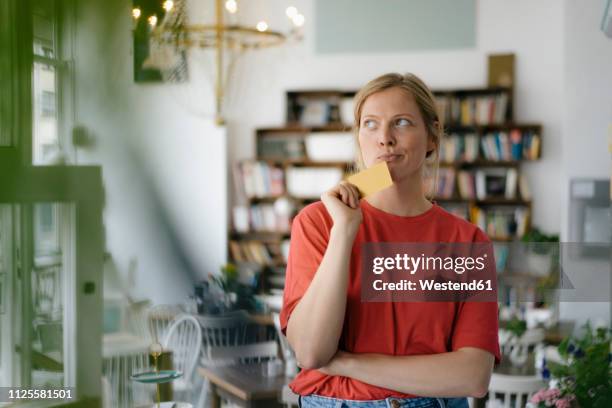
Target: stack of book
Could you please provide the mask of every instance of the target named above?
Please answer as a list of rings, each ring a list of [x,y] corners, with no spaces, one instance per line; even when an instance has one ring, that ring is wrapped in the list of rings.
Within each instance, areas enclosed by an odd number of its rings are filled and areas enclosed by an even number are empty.
[[[534,160],[540,157],[540,136],[531,131],[522,132],[518,129],[514,129],[509,132],[502,131],[496,132],[489,132],[482,136],[481,143],[481,148],[483,156],[486,160],[501,161]]]
[[[265,244],[259,241],[238,241],[232,240],[229,242],[231,257],[236,262],[254,262],[263,265],[273,265],[278,256],[278,251],[272,248],[273,244]]]
[[[471,200],[475,199],[484,200],[491,198],[502,198],[510,200],[517,198],[518,174],[517,170],[513,168],[483,168],[473,171],[466,171],[468,170],[459,171],[457,177],[458,189],[460,197],[464,199]]]
[[[469,133],[463,134],[453,133],[443,139],[440,146],[440,160],[445,163],[468,162],[472,162],[478,158],[478,138],[476,134]]]
[[[284,173],[282,168],[272,166],[264,162],[250,161],[243,161],[236,164],[234,170],[235,183],[239,193],[249,198],[257,198],[274,197],[283,195],[285,191],[284,182]]]
[[[490,208],[472,207],[471,212],[471,221],[480,227],[492,239],[510,239],[514,237],[520,238],[526,233],[529,220],[529,209],[524,207],[506,208],[508,207]]]
[[[435,196],[439,198],[450,198],[454,196],[455,186],[455,180],[456,176],[454,168],[440,168],[438,174],[437,186]]]
[[[475,176],[474,172],[470,171],[459,171],[457,176],[458,180],[458,188],[460,197],[464,199],[471,200],[476,199],[476,191]]]
[[[507,92],[501,92],[497,94],[487,95],[459,96],[437,96],[437,103],[447,124],[458,124],[463,126],[504,124],[507,120],[507,116],[509,100],[509,96]]]
[[[285,233],[289,232],[289,220],[288,216],[284,216],[277,213],[274,208],[273,204],[255,204],[250,206],[249,211],[249,218],[251,231],[262,232],[274,232]]]

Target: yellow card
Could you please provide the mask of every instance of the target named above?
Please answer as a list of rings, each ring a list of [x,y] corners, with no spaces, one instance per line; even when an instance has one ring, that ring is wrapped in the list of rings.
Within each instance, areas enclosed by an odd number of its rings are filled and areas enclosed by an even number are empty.
[[[387,162],[383,161],[369,168],[347,178],[347,181],[356,186],[359,190],[362,197],[364,197],[379,191],[392,185],[393,183],[387,164]]]

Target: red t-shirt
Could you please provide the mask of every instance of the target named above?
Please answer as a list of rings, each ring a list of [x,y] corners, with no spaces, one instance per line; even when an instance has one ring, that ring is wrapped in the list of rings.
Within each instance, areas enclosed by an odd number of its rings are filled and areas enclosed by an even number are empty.
[[[362,198],[361,205],[363,220],[355,239],[351,255],[345,319],[339,343],[339,349],[354,353],[373,353],[402,356],[444,353],[466,347],[477,347],[493,354],[497,363],[500,358],[498,339],[498,311],[496,302],[361,302],[361,244],[367,242],[489,242],[488,237],[474,225],[449,213],[435,204],[423,214],[412,217],[397,216],[377,209]],[[291,239],[282,310],[280,314],[281,328],[285,332],[290,315],[310,284],[326,250],[333,222],[322,202],[316,202],[304,208],[295,218],[292,225]],[[368,384],[346,377],[324,375],[319,370],[302,370],[289,385],[294,392],[301,395],[313,394],[351,400],[372,400],[390,397],[410,398],[415,396]]]

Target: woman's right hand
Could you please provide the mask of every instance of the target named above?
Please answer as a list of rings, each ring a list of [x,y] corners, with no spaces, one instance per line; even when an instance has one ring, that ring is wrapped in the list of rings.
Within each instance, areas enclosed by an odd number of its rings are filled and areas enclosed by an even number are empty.
[[[321,195],[321,199],[332,219],[334,226],[339,226],[348,227],[356,231],[361,223],[362,219],[362,212],[360,207],[359,198],[360,195],[358,189],[353,185],[346,181],[342,181],[334,187]]]

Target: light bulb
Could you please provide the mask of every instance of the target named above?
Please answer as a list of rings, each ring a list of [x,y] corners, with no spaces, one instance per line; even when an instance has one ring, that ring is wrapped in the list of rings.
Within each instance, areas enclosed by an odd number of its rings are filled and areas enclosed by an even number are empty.
[[[256,27],[258,31],[263,32],[267,30],[268,28],[268,26],[266,22],[265,21],[261,21],[257,23]]]
[[[295,26],[300,27],[304,25],[305,19],[304,15],[300,14],[296,14],[292,19],[293,22]]]
[[[237,4],[236,0],[227,0],[225,4],[225,9],[226,7],[227,11],[233,14],[237,12]]]
[[[141,15],[141,11],[140,8],[134,8],[132,11],[132,15],[134,19],[138,19]]]
[[[169,12],[172,10],[174,6],[174,2],[171,0],[165,0],[163,4],[163,8],[167,11],[165,12]]]
[[[298,13],[297,7],[291,6],[286,9],[286,15],[291,19],[293,19]]]
[[[149,17],[148,20],[147,20],[150,26],[155,27],[157,23],[158,20],[156,15],[153,15]]]

